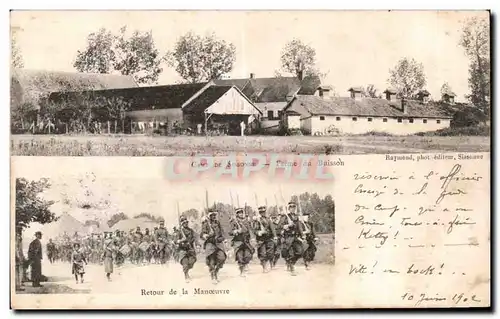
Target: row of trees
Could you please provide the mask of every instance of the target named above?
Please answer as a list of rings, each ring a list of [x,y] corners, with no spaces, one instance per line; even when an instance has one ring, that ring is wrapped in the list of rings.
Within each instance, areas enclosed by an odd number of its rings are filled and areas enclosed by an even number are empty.
[[[197,83],[221,78],[222,74],[229,73],[233,69],[236,58],[236,48],[233,44],[216,37],[214,33],[201,36],[190,32],[180,37],[175,44],[173,49],[161,55],[155,45],[151,32],[144,32],[134,31],[131,35],[127,35],[127,29],[123,26],[117,35],[104,28],[88,36],[86,49],[78,50],[74,66],[79,72],[107,73],[114,72],[133,76],[138,83],[146,84],[157,83],[159,75],[164,70],[159,66],[164,62],[174,69],[186,82]],[[321,74],[315,67],[316,60],[315,49],[295,39],[286,44],[281,57],[282,71],[302,77]]]
[[[314,223],[317,233],[330,233],[334,232],[335,206],[332,196],[328,195],[322,198],[316,193],[305,192],[299,195],[294,195],[289,199],[299,202],[302,212],[310,214],[310,220]],[[220,202],[216,202],[208,208],[211,210],[213,209],[219,212],[219,219],[223,228],[228,233],[230,226],[230,221],[234,216],[235,207],[231,204]],[[207,214],[207,208],[200,211],[192,208],[181,213],[189,220],[192,227],[198,234],[201,228],[201,216]],[[113,214],[108,222],[108,226],[111,227],[120,221],[129,219],[129,217],[123,213]],[[279,205],[269,205],[267,211],[269,216],[276,215],[285,208]],[[159,222],[162,218],[156,215],[149,213],[142,213],[133,217],[135,218],[145,217],[154,222]],[[246,213],[252,217],[258,215],[256,208],[246,205],[244,207]]]

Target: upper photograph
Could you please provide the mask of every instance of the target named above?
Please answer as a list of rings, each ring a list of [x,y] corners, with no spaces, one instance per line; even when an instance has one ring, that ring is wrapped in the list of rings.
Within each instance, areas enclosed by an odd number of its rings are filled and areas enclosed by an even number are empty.
[[[490,152],[490,11],[144,11],[11,11],[11,69],[10,74],[11,156],[182,156],[209,155],[220,156],[237,153],[325,154],[389,154],[439,152]]]

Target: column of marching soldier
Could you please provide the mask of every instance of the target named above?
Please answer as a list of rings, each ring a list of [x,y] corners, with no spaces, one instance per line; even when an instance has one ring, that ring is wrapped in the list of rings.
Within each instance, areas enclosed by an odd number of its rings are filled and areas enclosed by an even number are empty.
[[[72,239],[66,233],[54,242],[50,238],[47,247],[47,255],[50,262],[63,261],[72,263],[71,269],[77,283],[84,281],[85,265],[89,263],[99,263],[104,265],[104,271],[108,280],[111,280],[114,265],[122,265],[128,257],[132,264],[143,265],[152,263],[165,264],[172,258],[181,264],[186,282],[190,281],[189,271],[193,268],[201,247],[197,245],[195,233],[189,226],[186,216],[179,216],[179,227],[174,227],[172,236],[168,232],[162,220],[151,232],[146,228],[144,232],[138,227],[127,234],[123,231],[105,232],[103,237],[99,235],[82,238],[76,232]],[[308,215],[299,216],[296,203],[290,201],[286,212],[268,217],[265,205],[258,208],[259,215],[250,220],[242,208],[235,209],[235,214],[230,223],[231,244],[238,267],[240,276],[244,276],[250,262],[256,252],[264,273],[268,272],[275,267],[280,256],[285,260],[288,272],[295,277],[295,266],[298,260],[302,258],[307,271],[315,256],[317,239],[315,235],[313,224],[308,220]],[[227,258],[227,240],[218,218],[216,211],[209,211],[202,221],[200,235],[205,253],[206,262],[213,284],[219,282],[218,275]],[[38,255],[35,251],[42,248],[35,242],[41,238],[41,232],[30,245],[29,256]],[[255,239],[256,247],[251,242],[252,233]]]

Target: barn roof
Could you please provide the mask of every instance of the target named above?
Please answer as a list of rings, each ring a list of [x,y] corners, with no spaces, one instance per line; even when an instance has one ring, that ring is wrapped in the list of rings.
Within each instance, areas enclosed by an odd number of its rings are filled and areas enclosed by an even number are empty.
[[[49,98],[55,101],[67,99],[78,99],[84,97],[95,99],[102,98],[120,98],[134,106],[130,111],[145,110],[149,110],[153,107],[156,109],[180,108],[183,104],[191,98],[198,92],[205,87],[207,83],[199,83],[195,84],[181,84],[143,87],[120,89],[87,91],[83,92],[76,92],[54,93]]]
[[[293,108],[294,105],[298,104],[305,109],[312,115],[338,115],[361,116],[377,116],[400,117],[416,117],[439,118],[450,118],[452,117],[441,109],[438,103],[428,103],[424,104],[419,101],[411,100],[406,100],[407,109],[407,113],[404,113],[401,108],[401,100],[390,101],[378,98],[365,98],[358,100],[348,97],[339,97],[327,99],[321,97],[304,95],[298,95],[286,108]]]
[[[188,104],[182,109],[186,112],[195,113],[203,113],[204,110],[214,103],[227,92],[233,87],[231,86],[210,86]]]
[[[305,95],[314,94],[316,89],[320,84],[319,78],[314,76],[315,77],[305,77],[302,81],[295,77],[280,77],[258,78],[237,79],[219,80],[214,80],[215,85],[223,86],[230,85],[236,86],[244,94],[253,101],[257,103],[274,102],[287,102],[287,98],[296,94],[301,94]]]
[[[224,80],[216,80],[212,81],[217,85],[222,86],[235,86],[242,91],[249,81],[249,79],[226,79]]]
[[[12,69],[11,76],[11,81],[12,85],[11,90],[12,98],[14,103],[30,102],[36,106],[39,102],[40,98],[47,97],[51,92],[57,92],[95,90],[124,88],[139,87],[131,76],[104,74],[82,73],[76,73],[53,71],[40,70]]]
[[[260,113],[262,113],[260,109],[256,107],[254,103],[249,100],[243,93],[234,86],[218,86],[214,85],[207,88],[191,101],[184,107],[183,111],[191,113],[202,113],[219,99],[230,90],[234,88],[243,98],[247,99],[249,103],[253,105]]]

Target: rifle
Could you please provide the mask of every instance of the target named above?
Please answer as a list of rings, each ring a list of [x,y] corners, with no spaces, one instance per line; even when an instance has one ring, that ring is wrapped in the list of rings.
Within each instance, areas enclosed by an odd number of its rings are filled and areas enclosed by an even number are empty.
[[[181,242],[182,242],[186,241],[187,237],[185,235],[183,230],[182,229],[182,225],[180,221],[180,212],[179,203],[177,200],[177,210],[178,220],[179,230],[181,234]]]
[[[289,215],[285,208],[284,210],[286,211],[284,213],[287,219],[287,225],[285,226],[291,227],[289,226],[293,226],[294,223],[293,222],[289,216]],[[283,201],[284,203],[285,201],[281,187],[280,185],[280,194]],[[283,230],[284,232],[284,229]]]

